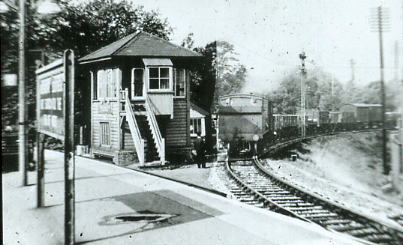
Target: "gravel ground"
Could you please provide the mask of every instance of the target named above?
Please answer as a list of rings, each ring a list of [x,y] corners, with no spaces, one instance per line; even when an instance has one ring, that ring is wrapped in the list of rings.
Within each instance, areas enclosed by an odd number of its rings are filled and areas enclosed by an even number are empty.
[[[388,179],[382,173],[381,166],[371,147],[374,135],[364,134],[360,136],[351,136],[339,138],[335,137],[326,140],[320,139],[314,141],[308,146],[310,153],[300,155],[304,160],[291,161],[285,160],[266,160],[266,166],[272,170],[274,174],[298,185],[308,191],[320,194],[353,210],[384,221],[389,223],[398,224],[388,218],[397,214],[403,214],[403,195],[395,192],[383,192],[382,187]],[[366,146],[364,142],[368,142]]]

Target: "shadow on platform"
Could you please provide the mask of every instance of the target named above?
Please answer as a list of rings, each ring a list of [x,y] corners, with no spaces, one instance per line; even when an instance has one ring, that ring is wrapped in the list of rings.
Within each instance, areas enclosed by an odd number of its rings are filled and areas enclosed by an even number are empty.
[[[97,237],[91,236],[86,239],[85,235],[82,231],[77,231],[80,235],[77,239],[76,244],[83,244],[105,240],[125,236],[131,238],[137,233],[148,231],[156,229],[185,223],[208,218],[218,216],[222,214],[222,212],[169,190],[161,190],[152,192],[143,192],[99,199],[97,201],[111,201],[120,203],[130,208],[134,212],[117,212],[116,214],[103,216],[99,221],[98,217],[97,229],[103,230],[102,226],[109,231],[101,234],[109,234],[106,236]],[[122,229],[111,229],[113,226],[120,227],[123,225]],[[85,217],[77,217],[78,220]],[[87,219],[97,218],[95,217],[89,217]],[[86,202],[93,202],[94,200]]]

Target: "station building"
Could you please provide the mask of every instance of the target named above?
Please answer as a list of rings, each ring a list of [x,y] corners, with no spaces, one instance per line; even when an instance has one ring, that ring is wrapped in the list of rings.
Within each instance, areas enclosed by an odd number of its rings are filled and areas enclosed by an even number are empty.
[[[136,162],[143,164],[152,162],[164,164],[167,159],[185,156],[191,150],[190,131],[190,81],[189,70],[198,64],[202,55],[174,44],[145,32],[136,32],[79,59],[80,68],[86,75],[83,82],[90,85],[90,99],[87,118],[88,118],[89,146],[93,155],[112,157],[116,164],[124,164]]]

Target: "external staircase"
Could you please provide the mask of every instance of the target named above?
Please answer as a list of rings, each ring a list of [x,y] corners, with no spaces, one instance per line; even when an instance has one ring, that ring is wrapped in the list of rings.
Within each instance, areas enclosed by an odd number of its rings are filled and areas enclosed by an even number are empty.
[[[139,161],[142,164],[153,162],[160,162],[162,165],[165,164],[165,140],[162,136],[156,119],[152,103],[148,97],[144,101],[136,103],[131,102],[128,96],[128,91],[124,90],[126,119],[128,123]]]

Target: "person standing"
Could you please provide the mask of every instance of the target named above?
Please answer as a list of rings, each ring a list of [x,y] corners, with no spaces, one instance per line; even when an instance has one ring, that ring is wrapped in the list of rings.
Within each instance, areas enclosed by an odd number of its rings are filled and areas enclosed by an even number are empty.
[[[199,159],[201,163],[202,168],[206,168],[207,156],[207,146],[205,138],[202,138],[200,153],[200,159]]]
[[[197,137],[194,143],[194,151],[195,155],[194,159],[197,164],[198,168],[201,168],[202,164],[201,158],[202,152],[202,147],[203,141],[199,133],[197,133]]]

